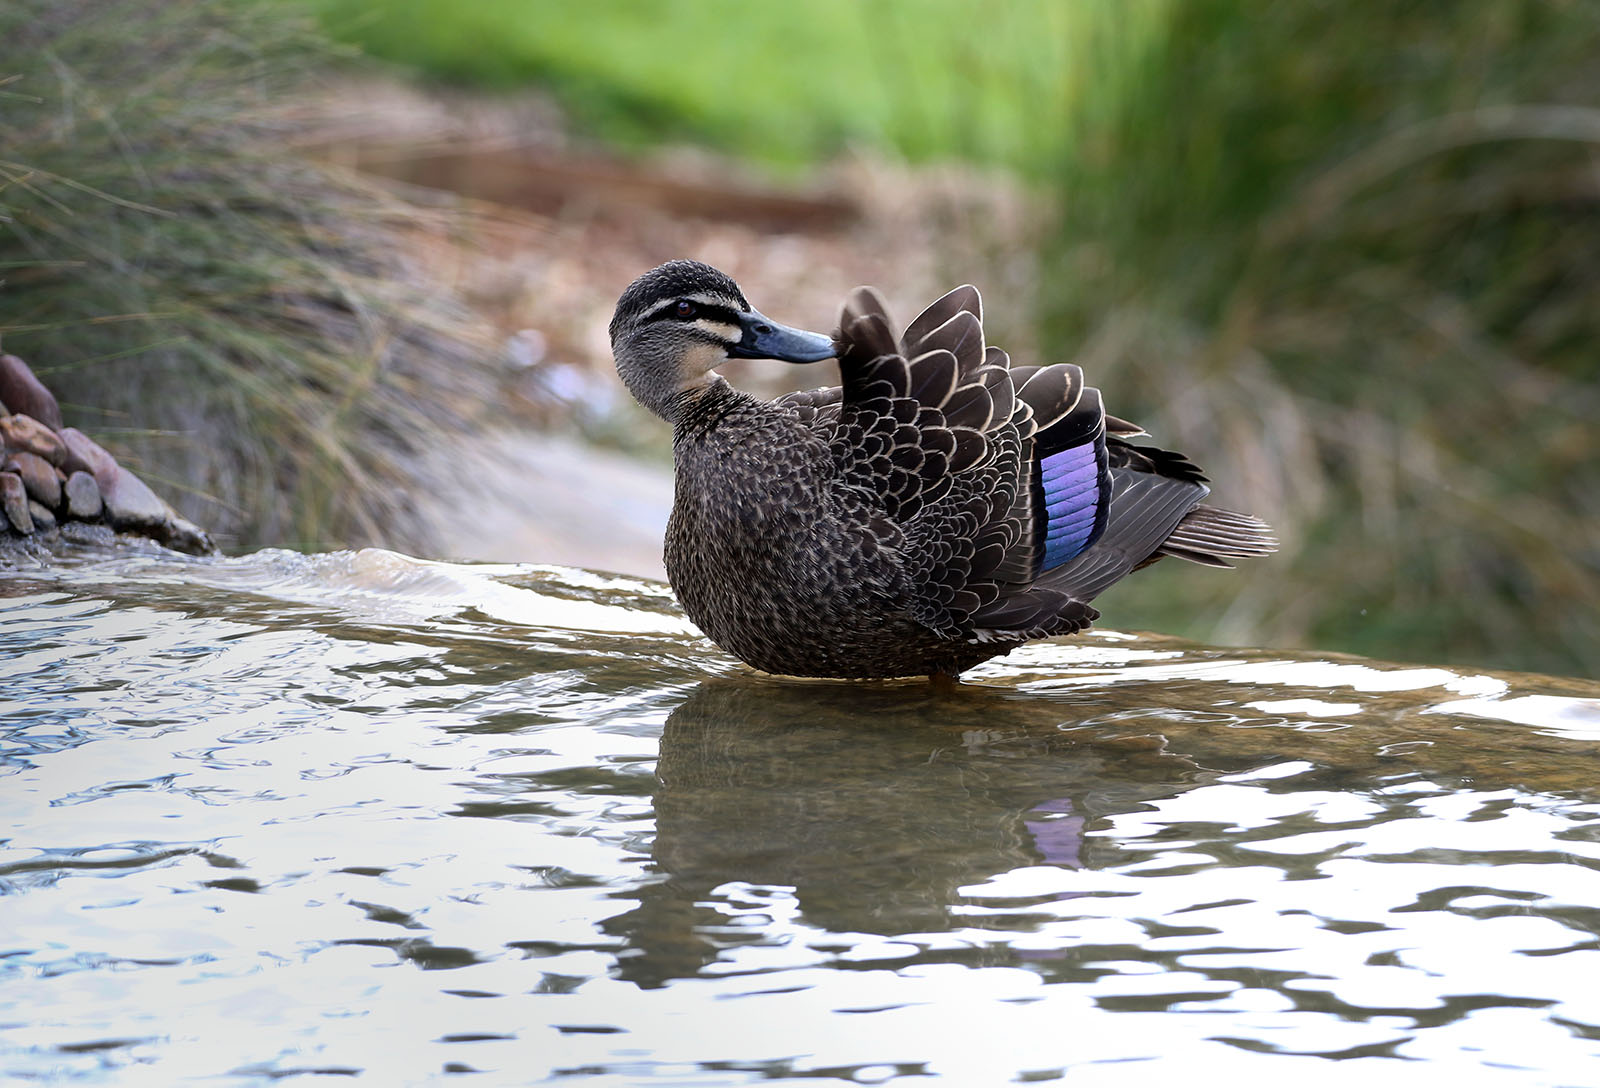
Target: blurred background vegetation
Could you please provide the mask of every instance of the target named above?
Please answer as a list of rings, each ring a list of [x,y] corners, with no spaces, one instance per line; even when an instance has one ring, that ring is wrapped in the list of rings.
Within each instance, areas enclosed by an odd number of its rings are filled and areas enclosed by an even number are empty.
[[[532,83],[552,90],[581,127],[615,143],[638,146],[674,139],[702,141],[779,166],[808,167],[853,145],[892,150],[911,159],[968,158],[1044,174],[1060,159],[1063,130],[1086,92],[1085,48],[1136,48],[1157,24],[1162,8],[1149,0],[1078,4],[1033,0],[1000,5],[974,0],[821,0],[753,8],[740,0],[697,0],[665,6],[645,0],[616,0],[584,5],[518,0],[392,0],[375,6],[367,0],[309,0],[333,31],[372,53],[438,80],[503,91]],[[1105,66],[1094,78],[1115,78],[1116,66]]]
[[[397,240],[428,212],[393,200],[382,188],[284,153],[282,104],[338,58],[309,15],[276,3],[222,0],[7,0],[0,9],[0,322],[6,351],[25,357],[64,403],[69,421],[103,440],[186,513],[230,544],[313,544],[330,539],[383,539],[383,526],[413,518],[411,458],[428,432],[462,426],[493,386],[483,379],[484,342],[465,310],[434,288]]]
[[[948,236],[948,280],[975,279],[1006,319],[1006,343],[1083,363],[1112,406],[1210,469],[1219,501],[1268,516],[1282,531],[1284,553],[1233,575],[1163,564],[1106,595],[1108,622],[1217,640],[1312,645],[1398,658],[1600,674],[1600,65],[1600,10],[1587,0],[1349,0],[1341,4],[1224,0],[1023,0],[822,0],[804,5],[526,0],[180,0],[171,4],[22,0],[0,12],[0,79],[0,126],[4,332],[9,349],[69,360],[53,380],[81,405],[128,413],[153,395],[174,406],[162,428],[216,434],[236,447],[223,469],[195,454],[171,468],[239,509],[278,508],[237,518],[239,542],[381,540],[382,501],[362,507],[366,530],[339,512],[351,472],[382,477],[390,504],[408,485],[402,448],[435,431],[472,428],[470,400],[486,351],[452,295],[409,270],[386,217],[428,214],[284,151],[271,107],[327,71],[350,72],[303,18],[436,95],[549,96],[570,139],[639,163],[662,146],[712,148],[730,174],[760,173],[802,187],[852,156],[894,164],[892,184],[966,163],[1029,192],[1026,280],[963,266],[990,223],[935,217],[934,245]],[[562,245],[602,252],[597,238],[562,220]],[[290,531],[290,510],[322,510]],[[125,48],[136,19],[143,49]]]

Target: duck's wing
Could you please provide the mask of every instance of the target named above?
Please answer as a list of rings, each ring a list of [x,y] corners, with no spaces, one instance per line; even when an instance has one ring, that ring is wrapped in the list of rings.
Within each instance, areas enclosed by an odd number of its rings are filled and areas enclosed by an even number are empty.
[[[976,290],[961,288],[935,303],[908,328],[901,350],[912,362],[941,347],[957,357],[955,390],[940,406],[952,423],[969,425],[983,435],[988,452],[951,478],[949,498],[935,501],[911,523],[913,540],[922,536],[935,560],[927,572],[954,620],[965,624],[972,638],[1008,640],[1074,633],[1099,616],[1090,603],[1101,591],[1134,570],[1168,555],[1214,566],[1228,566],[1227,559],[1268,554],[1277,547],[1267,526],[1256,518],[1202,504],[1208,492],[1205,475],[1182,454],[1131,442],[1144,428],[1105,412],[1099,391],[1087,385],[1080,367],[1070,364],[1012,367],[1004,352],[982,345],[981,312]],[[1003,412],[965,414],[980,385],[997,406],[1009,391],[1010,418]],[[884,339],[874,320],[876,348]],[[969,565],[966,540],[973,543]]]
[[[1009,387],[1002,388],[1003,368],[983,373],[981,329],[973,318],[970,329],[959,322],[935,340],[941,347],[911,359],[900,349],[880,297],[870,288],[859,288],[849,296],[835,337],[843,386],[788,394],[777,399],[828,443],[843,483],[873,496],[883,513],[904,523],[948,491],[952,474],[962,473],[989,456],[985,435],[995,417],[1003,424],[1014,410]]]
[[[1265,526],[1253,519],[1199,504],[1208,491],[1199,469],[1181,455],[1128,441],[1143,428],[1105,413],[1100,396],[1074,364],[1012,367],[1007,353],[984,344],[980,295],[965,285],[943,296],[919,315],[898,340],[880,295],[865,287],[848,297],[835,338],[842,386],[782,397],[829,445],[843,485],[864,498],[900,533],[903,568],[915,588],[914,614],[929,628],[951,637],[1014,640],[1078,631],[1098,616],[1088,601],[1136,567],[1167,554],[1203,562],[1271,550]]]
[[[1257,518],[1202,503],[1209,491],[1202,471],[1181,454],[1149,446],[1134,446],[1115,434],[1104,438],[1105,471],[1101,478],[1101,525],[1067,558],[1047,552],[1035,579],[1029,585],[1004,584],[1000,598],[973,617],[980,639],[1010,639],[1070,633],[1083,627],[1080,616],[1096,596],[1131,572],[1169,555],[1210,566],[1229,567],[1228,559],[1267,555],[1278,547],[1269,527]],[[1079,485],[1078,495],[1089,494],[1088,485]]]
[[[1022,496],[1035,428],[1031,404],[1017,396],[1005,353],[983,343],[980,295],[965,285],[934,302],[897,338],[881,298],[869,288],[857,289],[847,300],[835,338],[842,380],[837,403],[815,406],[816,419],[837,410],[837,418],[828,421],[831,445],[845,485],[865,490],[901,533],[902,568],[914,588],[913,611],[920,622],[950,637],[970,635],[972,615],[999,598],[1008,554],[1034,535],[1033,510]]]
[[[830,435],[837,420],[842,402],[842,389],[838,387],[826,387],[788,393],[775,398],[775,403],[792,408],[801,422],[824,436]]]
[[[1107,532],[1113,492],[1107,441],[1107,419],[1098,390],[1086,386],[1081,369],[1071,363],[1009,368],[1017,398],[1031,408],[1034,430],[1027,438],[1011,515],[1021,531],[991,575],[997,581],[995,595],[970,616],[974,637],[986,640],[1011,640],[1077,632],[1099,616],[1086,597],[1072,592],[1071,587],[1044,584],[1041,576],[1074,560],[1096,544]]]

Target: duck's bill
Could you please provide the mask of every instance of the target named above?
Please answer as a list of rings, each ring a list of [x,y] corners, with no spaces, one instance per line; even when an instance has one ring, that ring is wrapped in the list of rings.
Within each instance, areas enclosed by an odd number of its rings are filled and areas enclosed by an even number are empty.
[[[799,363],[815,362],[835,357],[835,351],[831,337],[781,325],[752,310],[740,316],[739,321],[743,334],[740,342],[727,351],[731,358],[767,359]]]

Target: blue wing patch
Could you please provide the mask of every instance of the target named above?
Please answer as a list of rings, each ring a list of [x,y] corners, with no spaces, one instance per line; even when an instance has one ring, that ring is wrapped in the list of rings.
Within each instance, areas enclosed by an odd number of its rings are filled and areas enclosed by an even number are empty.
[[[1088,441],[1043,457],[1038,464],[1040,494],[1045,515],[1043,521],[1044,551],[1040,570],[1049,570],[1078,556],[1098,537],[1104,526],[1109,478],[1102,435],[1098,434]]]

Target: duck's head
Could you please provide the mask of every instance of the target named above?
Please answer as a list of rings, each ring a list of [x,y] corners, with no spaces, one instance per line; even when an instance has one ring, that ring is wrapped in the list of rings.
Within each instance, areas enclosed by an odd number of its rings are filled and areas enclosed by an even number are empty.
[[[730,358],[770,359],[798,363],[821,361],[835,355],[831,337],[784,326],[753,310],[732,278],[710,266],[693,260],[673,260],[640,276],[623,292],[610,325],[611,344],[619,375],[638,401],[670,422],[686,398],[719,380],[711,372]]]

